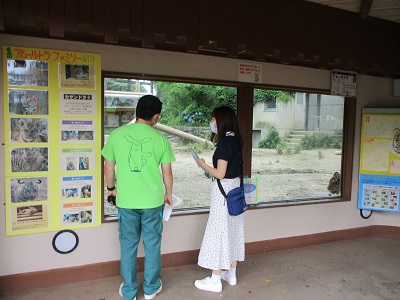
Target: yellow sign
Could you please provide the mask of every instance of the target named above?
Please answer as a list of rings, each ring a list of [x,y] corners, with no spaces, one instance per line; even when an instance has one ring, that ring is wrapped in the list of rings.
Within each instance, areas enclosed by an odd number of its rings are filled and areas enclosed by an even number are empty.
[[[4,96],[5,171],[6,175],[5,189],[6,209],[6,235],[28,234],[49,231],[97,226],[101,225],[101,138],[95,136],[95,132],[101,132],[101,56],[97,54],[45,49],[40,49],[11,46],[4,46],[3,52]]]

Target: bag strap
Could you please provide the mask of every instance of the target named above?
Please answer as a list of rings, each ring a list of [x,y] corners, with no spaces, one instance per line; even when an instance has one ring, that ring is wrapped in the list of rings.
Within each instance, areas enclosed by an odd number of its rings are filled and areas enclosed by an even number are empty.
[[[226,199],[227,197],[227,196],[221,184],[220,179],[217,179],[217,183],[221,193]],[[243,187],[243,161],[241,161],[241,175],[240,173],[241,185],[239,186]]]
[[[219,179],[217,179],[217,183],[221,193],[226,199],[227,197],[227,196],[223,188]]]

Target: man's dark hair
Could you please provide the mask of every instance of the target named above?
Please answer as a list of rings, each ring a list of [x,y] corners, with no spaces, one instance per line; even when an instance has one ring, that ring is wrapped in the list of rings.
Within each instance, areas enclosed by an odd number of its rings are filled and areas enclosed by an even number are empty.
[[[140,98],[136,107],[136,118],[140,118],[147,121],[151,120],[152,117],[156,114],[160,114],[161,112],[162,107],[162,103],[158,97],[151,95],[145,95]]]

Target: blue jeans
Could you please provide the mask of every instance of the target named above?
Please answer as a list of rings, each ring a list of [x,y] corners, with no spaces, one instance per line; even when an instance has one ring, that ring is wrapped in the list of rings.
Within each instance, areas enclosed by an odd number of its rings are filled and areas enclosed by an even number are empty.
[[[161,265],[161,240],[163,227],[162,216],[163,205],[159,207],[150,209],[127,209],[119,208],[119,235],[121,254],[120,272],[124,280],[124,284],[122,288],[122,293],[125,300],[130,300],[134,298],[138,291],[137,270],[137,254],[140,237],[142,236],[145,254],[144,269],[144,280],[143,289],[145,294],[150,295],[156,292],[160,287],[161,283],[160,279]]]

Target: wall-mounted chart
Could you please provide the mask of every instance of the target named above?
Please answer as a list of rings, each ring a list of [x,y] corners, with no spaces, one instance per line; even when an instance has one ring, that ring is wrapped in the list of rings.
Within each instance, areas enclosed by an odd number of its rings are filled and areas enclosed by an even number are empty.
[[[362,113],[362,127],[360,157],[360,168],[359,187],[358,208],[362,209],[392,212],[400,212],[399,207],[400,171],[400,109],[363,108]]]

